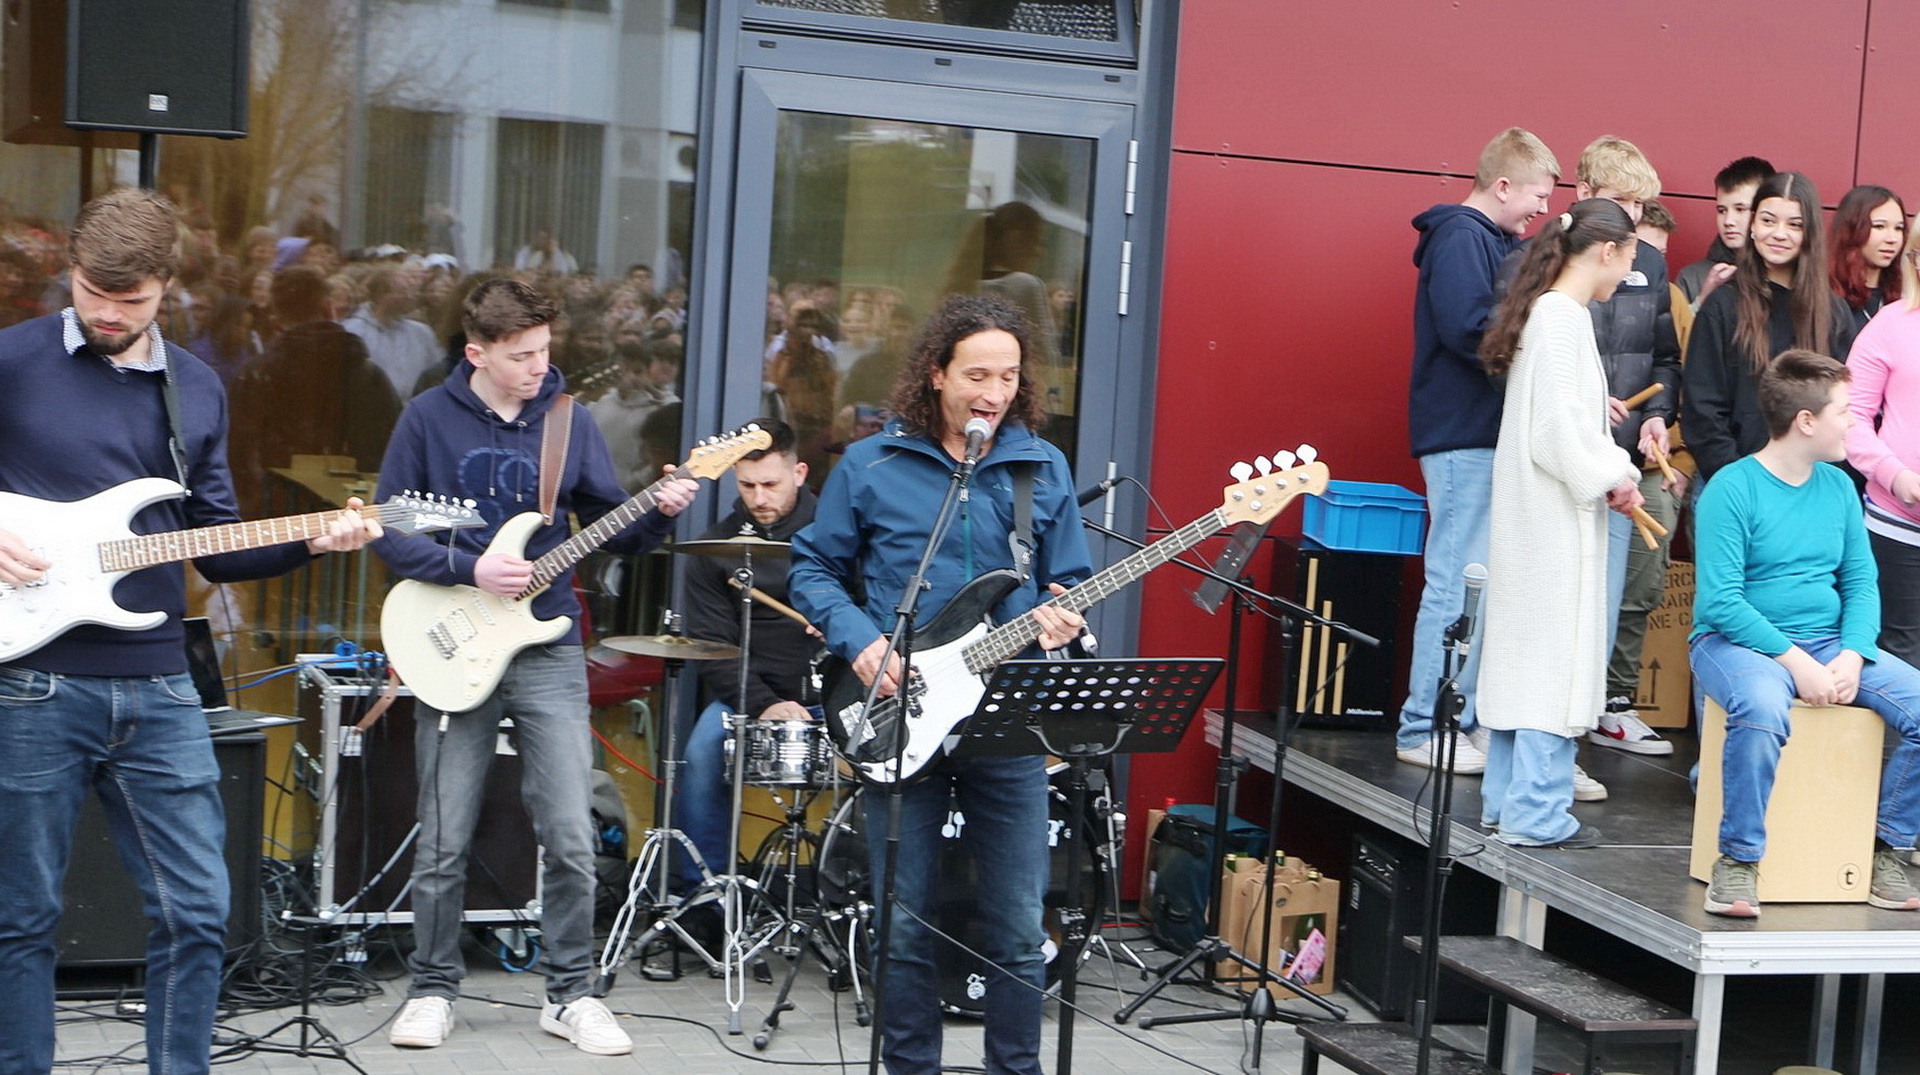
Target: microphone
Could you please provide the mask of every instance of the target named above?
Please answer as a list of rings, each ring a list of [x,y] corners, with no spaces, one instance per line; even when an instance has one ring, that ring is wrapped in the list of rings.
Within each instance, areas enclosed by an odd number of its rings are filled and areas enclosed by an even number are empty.
[[[1463,609],[1451,632],[1455,640],[1463,643],[1471,641],[1475,617],[1479,614],[1483,591],[1488,577],[1486,565],[1475,562],[1467,565],[1463,572],[1464,590]]]
[[[966,442],[965,454],[960,467],[961,478],[969,477],[982,452],[985,440],[992,434],[992,425],[984,418],[975,417],[968,421],[965,426]]]
[[[1106,496],[1110,490],[1130,479],[1123,476],[1114,476],[1100,481],[1078,494],[1078,505],[1084,507],[1096,500]]]

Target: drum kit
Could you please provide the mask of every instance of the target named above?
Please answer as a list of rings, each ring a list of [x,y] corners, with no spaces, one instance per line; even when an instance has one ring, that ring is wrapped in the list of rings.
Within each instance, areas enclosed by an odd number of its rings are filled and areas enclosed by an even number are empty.
[[[723,765],[732,789],[729,862],[706,863],[688,836],[673,825],[674,784],[683,761],[672,717],[679,673],[687,661],[740,659],[743,677],[751,652],[751,606],[758,602],[805,624],[802,615],[753,586],[753,561],[787,556],[787,543],[744,536],[676,543],[673,552],[736,560],[730,582],[740,595],[740,646],[680,635],[676,615],[666,614],[667,634],[607,638],[608,648],[664,660],[662,780],[653,827],[641,845],[623,904],[601,953],[595,994],[606,996],[619,970],[632,958],[661,951],[675,942],[725,980],[730,1034],[740,1034],[745,981],[770,951],[791,961],[785,979],[753,1045],[766,1048],[783,1012],[793,1009],[789,993],[809,953],[819,959],[835,988],[852,988],[858,1025],[869,1026],[870,1012],[862,982],[874,898],[862,828],[861,795],[819,721],[759,720],[750,715],[727,715]],[[1050,915],[1064,900],[1068,871],[1082,870],[1082,891],[1095,894],[1091,918],[1098,922],[1119,874],[1119,833],[1125,826],[1109,795],[1098,797],[1084,818],[1069,818],[1058,779],[1050,794],[1049,842],[1053,863],[1047,901]],[[975,951],[982,947],[971,865],[956,839],[965,822],[955,808],[946,827],[956,846],[945,856],[937,928]],[[962,948],[940,954],[942,1003],[953,1014],[979,1015],[979,993],[990,969]],[[741,831],[746,787],[768,791],[785,816],[742,868]],[[677,894],[669,885],[671,851],[677,844],[699,872],[700,884]],[[686,917],[700,907],[717,907],[723,920],[720,937],[704,941],[687,928]],[[817,832],[809,820],[823,796],[828,807]],[[1050,984],[1059,970],[1049,963]]]

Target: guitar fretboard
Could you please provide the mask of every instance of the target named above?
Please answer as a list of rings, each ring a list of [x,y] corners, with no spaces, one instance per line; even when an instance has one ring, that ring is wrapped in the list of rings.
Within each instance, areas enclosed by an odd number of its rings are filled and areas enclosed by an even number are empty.
[[[100,543],[98,547],[102,569],[109,572],[128,571],[220,553],[234,552],[317,538],[327,534],[341,509],[259,521],[236,523],[142,535]],[[407,513],[407,507],[390,503],[374,508],[361,508],[361,514],[375,513],[385,524]]]
[[[1216,509],[1145,548],[1137,551],[1043,604],[1080,613],[1130,585],[1219,531],[1225,523],[1224,511]],[[965,664],[975,675],[982,675],[1031,646],[1039,636],[1040,627],[1031,615],[1022,615],[996,627],[964,650]]]
[[[525,598],[540,592],[584,557],[657,508],[657,493],[674,475],[661,478],[536,560],[533,566],[529,586],[517,596]]]

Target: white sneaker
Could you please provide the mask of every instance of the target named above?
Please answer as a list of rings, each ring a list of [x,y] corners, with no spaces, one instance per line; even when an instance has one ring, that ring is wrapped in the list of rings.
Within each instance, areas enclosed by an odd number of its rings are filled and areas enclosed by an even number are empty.
[[[1597,745],[1645,755],[1669,755],[1673,753],[1673,744],[1663,738],[1643,721],[1627,696],[1617,696],[1609,699],[1596,727],[1587,734],[1587,739]]]
[[[453,1001],[444,997],[428,995],[408,999],[397,1015],[389,1030],[389,1043],[395,1046],[419,1048],[439,1047],[452,1032],[454,1026]]]
[[[1483,757],[1490,755],[1491,734],[1489,729],[1477,725],[1466,733],[1468,741],[1478,750]]]
[[[583,1052],[598,1055],[627,1055],[633,1050],[632,1038],[618,1025],[617,1017],[599,1000],[591,996],[582,996],[564,1004],[548,1003],[541,1011],[540,1026],[546,1032],[567,1039]]]
[[[1485,753],[1475,746],[1469,737],[1456,735],[1455,745],[1454,770],[1455,775],[1479,775],[1485,772],[1487,761]],[[1400,761],[1429,768],[1436,768],[1435,749],[1439,741],[1437,736],[1432,736],[1416,746],[1397,750],[1395,755]]]
[[[1597,802],[1606,800],[1609,796],[1608,790],[1604,784],[1590,776],[1583,768],[1576,764],[1573,770],[1573,800],[1580,802]]]

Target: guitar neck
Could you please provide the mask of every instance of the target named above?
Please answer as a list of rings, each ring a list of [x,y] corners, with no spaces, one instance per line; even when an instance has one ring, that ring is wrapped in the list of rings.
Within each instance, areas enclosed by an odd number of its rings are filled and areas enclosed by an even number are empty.
[[[100,543],[99,547],[102,569],[112,572],[128,571],[215,554],[249,550],[280,544],[311,540],[326,535],[342,509],[258,521],[240,522],[137,536]],[[380,509],[362,508],[362,514],[378,510],[383,522],[388,522],[383,504]]]
[[[1044,604],[1076,612],[1082,612],[1143,578],[1152,571],[1185,552],[1220,530],[1226,521],[1223,511],[1215,510],[1111,565],[1065,593],[1052,598]],[[1040,636],[1039,624],[1029,615],[1022,615],[996,627],[965,650],[966,665],[976,674],[981,675],[1028,648]]]
[[[661,478],[536,560],[532,569],[530,583],[520,596],[529,596],[542,590],[584,558],[643,517],[657,509],[658,492],[672,476]]]

